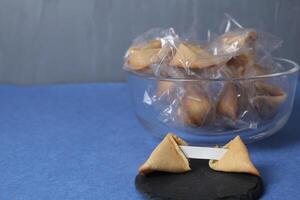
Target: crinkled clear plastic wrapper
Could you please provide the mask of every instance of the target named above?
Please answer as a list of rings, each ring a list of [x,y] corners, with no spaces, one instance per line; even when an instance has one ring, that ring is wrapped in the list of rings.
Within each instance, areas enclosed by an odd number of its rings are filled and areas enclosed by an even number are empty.
[[[173,126],[185,126],[193,128],[217,127],[226,128],[255,128],[259,123],[273,118],[287,98],[287,93],[283,90],[284,82],[278,82],[260,77],[282,71],[281,65],[274,60],[270,53],[281,45],[282,41],[275,36],[258,30],[241,27],[233,18],[228,18],[223,33],[199,43],[192,42],[179,36],[173,28],[163,29],[152,29],[136,38],[128,49],[124,58],[124,69],[138,75],[155,77],[157,81],[156,88],[146,92],[150,94],[151,106],[161,113],[156,117],[163,122]]]

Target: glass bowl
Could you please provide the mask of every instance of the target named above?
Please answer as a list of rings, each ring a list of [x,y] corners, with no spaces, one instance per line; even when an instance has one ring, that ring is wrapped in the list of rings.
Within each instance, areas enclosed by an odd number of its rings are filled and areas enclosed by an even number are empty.
[[[128,72],[128,81],[134,106],[135,114],[143,126],[156,137],[162,138],[171,131],[191,144],[207,144],[211,145],[220,144],[224,144],[237,135],[240,135],[246,143],[253,142],[269,136],[275,133],[283,127],[287,121],[291,113],[293,106],[295,91],[297,84],[299,67],[295,62],[281,58],[274,59],[280,64],[281,68],[279,72],[270,74],[243,78],[198,79],[174,78],[160,78],[134,72]],[[233,90],[224,91],[227,86],[233,86]],[[186,88],[193,88],[192,90]]]

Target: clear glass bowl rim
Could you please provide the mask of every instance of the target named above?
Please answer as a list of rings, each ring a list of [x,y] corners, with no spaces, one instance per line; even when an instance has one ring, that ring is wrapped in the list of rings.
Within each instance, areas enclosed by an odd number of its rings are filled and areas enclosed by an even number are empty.
[[[206,81],[243,81],[261,79],[265,79],[270,78],[287,75],[295,73],[299,71],[299,65],[295,62],[291,60],[283,58],[277,57],[273,59],[280,62],[284,62],[287,64],[291,65],[292,67],[284,71],[280,72],[267,74],[265,75],[251,76],[247,77],[231,78],[170,78],[158,77],[139,73],[132,71],[126,70],[127,73],[146,79],[160,81],[172,81],[187,82]]]

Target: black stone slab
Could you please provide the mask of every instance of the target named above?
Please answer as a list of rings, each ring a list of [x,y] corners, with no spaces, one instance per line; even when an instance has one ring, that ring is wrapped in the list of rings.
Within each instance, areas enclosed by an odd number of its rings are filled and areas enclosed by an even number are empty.
[[[145,176],[146,175],[137,175],[135,181],[136,188],[149,199],[156,200],[209,200],[213,199],[248,200],[258,199],[263,193],[263,184],[261,178],[253,175],[242,173],[227,173],[214,171],[209,168],[207,160],[201,160],[191,159],[190,163],[192,170],[186,173],[174,174],[175,173],[154,172]]]

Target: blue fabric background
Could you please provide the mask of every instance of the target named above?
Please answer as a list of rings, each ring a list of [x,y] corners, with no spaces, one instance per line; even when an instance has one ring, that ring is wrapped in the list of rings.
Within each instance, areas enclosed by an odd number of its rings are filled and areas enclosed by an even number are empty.
[[[151,136],[138,122],[133,113],[133,109],[126,84],[86,84],[84,85],[43,86],[26,87],[0,86],[0,200],[6,200],[89,199],[93,200],[106,199],[118,199],[126,200],[143,199],[134,188],[134,179],[138,167],[147,157],[159,141]],[[265,183],[266,189],[263,199],[300,199],[300,134],[298,126],[300,119],[300,90],[298,87],[293,114],[288,123],[280,132],[268,139],[249,145],[249,149],[254,162],[260,170]]]

